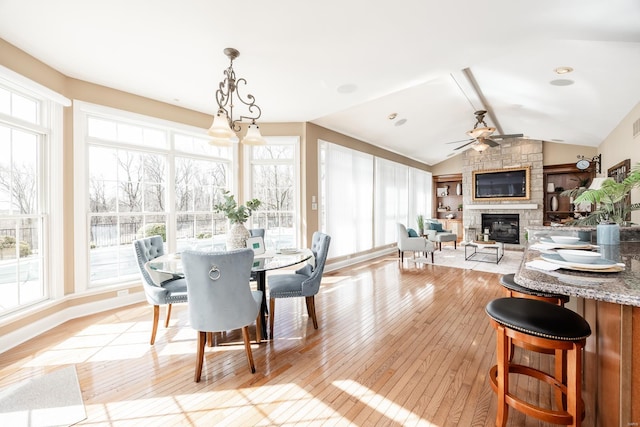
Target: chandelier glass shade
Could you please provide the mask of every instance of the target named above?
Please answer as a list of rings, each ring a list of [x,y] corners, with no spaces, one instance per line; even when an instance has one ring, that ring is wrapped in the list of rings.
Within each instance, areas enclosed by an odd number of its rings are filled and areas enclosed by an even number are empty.
[[[479,152],[481,152],[489,148],[489,145],[487,144],[483,141],[481,140],[479,140],[471,146],[473,149]]]
[[[209,135],[213,137],[209,144],[216,145],[230,145],[230,143],[238,141],[236,133],[241,131],[241,121],[250,121],[246,134],[241,143],[249,145],[263,145],[267,143],[260,133],[256,121],[261,115],[261,109],[255,102],[254,96],[250,94],[244,95],[238,88],[246,86],[246,80],[242,78],[237,79],[233,67],[233,60],[239,56],[240,52],[233,48],[225,48],[224,53],[230,60],[230,65],[224,72],[224,80],[220,82],[216,91],[216,100],[218,108],[212,124],[208,131]],[[233,116],[236,101],[246,106],[246,112],[237,118]]]
[[[489,136],[493,133],[495,132],[496,128],[494,127],[488,127],[484,126],[486,127],[475,128],[472,130],[466,132],[470,137],[475,138],[484,138]]]

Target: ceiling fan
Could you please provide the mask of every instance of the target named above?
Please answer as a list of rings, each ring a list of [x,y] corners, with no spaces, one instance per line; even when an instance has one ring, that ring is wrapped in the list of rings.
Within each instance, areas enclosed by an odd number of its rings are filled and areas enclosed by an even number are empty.
[[[496,128],[487,126],[484,120],[484,117],[487,112],[486,110],[479,110],[474,113],[476,118],[476,122],[472,130],[465,132],[472,138],[463,140],[449,142],[448,144],[466,142],[453,150],[458,150],[469,146],[477,151],[481,152],[490,147],[498,146],[500,144],[494,140],[497,139],[502,139],[522,137],[523,134],[492,135],[496,130]],[[477,126],[482,125],[481,128]]]

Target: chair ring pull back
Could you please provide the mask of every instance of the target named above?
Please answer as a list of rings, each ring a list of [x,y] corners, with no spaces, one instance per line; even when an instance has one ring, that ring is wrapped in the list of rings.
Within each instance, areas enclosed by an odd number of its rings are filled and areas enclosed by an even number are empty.
[[[214,281],[218,280],[221,276],[221,273],[219,269],[216,265],[213,265],[209,271],[209,278]]]

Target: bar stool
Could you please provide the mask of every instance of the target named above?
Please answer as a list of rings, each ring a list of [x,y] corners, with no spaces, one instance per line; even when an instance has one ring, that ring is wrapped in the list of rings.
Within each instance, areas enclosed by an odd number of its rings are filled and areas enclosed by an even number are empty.
[[[531,289],[521,286],[514,281],[515,274],[512,273],[501,276],[500,281],[505,290],[506,297],[512,297],[532,299],[543,301],[556,305],[562,306],[569,301],[569,297],[565,295],[544,292]],[[530,345],[524,345],[518,345],[525,349],[544,353],[545,351]],[[512,361],[513,355],[514,345],[511,343],[509,353],[509,360]],[[545,353],[552,354],[555,352],[551,350]]]
[[[562,425],[579,426],[583,417],[584,404],[581,397],[582,350],[591,331],[589,324],[578,314],[563,307],[532,299],[520,298],[499,298],[486,305],[486,313],[490,318],[491,324],[497,332],[497,363],[489,371],[490,383],[498,398],[498,408],[496,418],[496,426],[506,426],[509,406],[522,413],[543,421]],[[522,400],[509,391],[509,373],[529,376],[551,385],[554,390],[556,409],[544,408]],[[553,376],[531,367],[510,363],[509,352],[510,343],[520,346],[526,345],[532,348],[555,352],[555,371]],[[566,357],[566,368],[563,363],[563,352]]]
[[[562,306],[569,301],[569,297],[565,295],[544,292],[531,289],[519,285],[514,281],[515,274],[512,273],[501,276],[500,281],[506,292],[506,296],[541,300],[556,305]]]

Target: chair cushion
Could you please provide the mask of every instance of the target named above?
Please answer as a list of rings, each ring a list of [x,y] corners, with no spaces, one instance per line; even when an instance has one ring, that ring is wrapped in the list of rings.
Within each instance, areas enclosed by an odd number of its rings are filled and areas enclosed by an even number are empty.
[[[528,334],[545,338],[566,341],[577,341],[587,337],[591,334],[590,326],[580,315],[566,308],[542,301],[523,298],[499,298],[488,303],[486,307],[486,313],[495,321],[509,328]]]
[[[453,233],[445,232],[438,232],[435,237],[435,240],[439,242],[448,242],[457,240],[457,235]]]
[[[298,297],[302,296],[302,282],[310,278],[308,276],[300,274],[280,274],[276,275],[271,275],[268,280],[269,294],[269,298],[279,298]]]
[[[435,230],[437,232],[443,232],[443,228],[442,224],[433,222],[431,222],[430,224],[429,222],[429,227],[431,230]]]
[[[408,228],[407,230],[409,238],[410,237],[419,237],[419,236],[415,230],[411,228]]]

